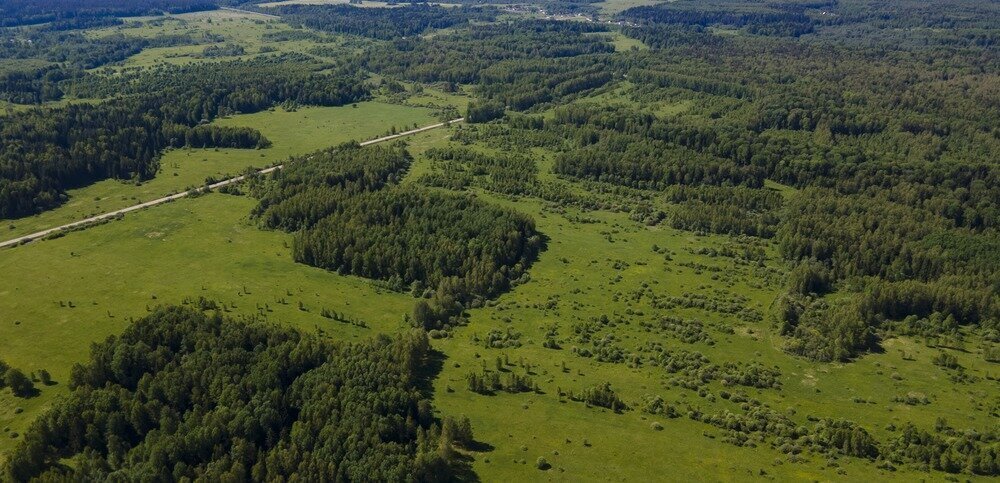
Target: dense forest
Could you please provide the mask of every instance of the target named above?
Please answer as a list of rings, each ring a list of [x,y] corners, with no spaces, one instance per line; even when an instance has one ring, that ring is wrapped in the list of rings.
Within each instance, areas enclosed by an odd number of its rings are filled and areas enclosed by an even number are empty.
[[[75,28],[83,26],[94,26],[94,20],[109,18],[159,14],[164,12],[177,13],[215,9],[218,2],[203,0],[132,0],[125,2],[114,0],[74,0],[70,2],[58,0],[9,0],[0,5],[0,27],[48,23]]]
[[[133,323],[125,332],[93,346],[89,362],[75,366],[69,384],[73,392],[34,424],[2,469],[6,481],[134,479],[172,481],[188,479],[269,481],[279,479],[328,480],[449,481],[464,471],[453,447],[473,442],[469,421],[436,420],[429,402],[418,389],[431,351],[425,334],[415,333],[391,338],[383,336],[358,344],[340,344],[260,322],[231,320],[184,306],[166,306]],[[70,457],[76,463],[70,467],[59,463]]]
[[[951,45],[970,44],[984,46],[996,42],[995,24],[991,21],[1000,11],[995,2],[980,2],[965,0],[949,2],[947,14],[936,7],[913,1],[875,2],[860,0],[802,0],[766,3],[746,2],[735,0],[712,0],[705,2],[672,2],[630,8],[620,13],[619,18],[633,23],[702,28],[708,27],[737,30],[754,35],[784,37],[815,36],[826,39],[852,43],[859,42],[893,48],[918,48],[931,42]],[[935,28],[935,32],[920,31]]]
[[[417,81],[463,83],[476,82],[492,66],[493,76],[499,76],[512,67],[516,69],[518,64],[503,61],[537,59],[560,59],[589,54],[613,52],[613,48],[604,37],[586,34],[606,30],[600,26],[550,21],[521,21],[515,22],[474,25],[469,29],[425,39],[417,37],[396,40],[393,44],[369,49],[361,60],[365,68]],[[535,65],[534,70],[549,69],[560,64],[549,60],[548,67]],[[556,84],[567,79],[555,79]],[[532,89],[546,87],[539,84]],[[515,79],[507,78],[508,84]],[[553,73],[543,70],[542,74]]]
[[[28,215],[57,206],[63,201],[65,190],[107,178],[145,180],[157,174],[159,155],[164,149],[183,146],[253,148],[267,147],[268,142],[258,131],[244,128],[221,128],[204,124],[221,115],[259,111],[285,101],[319,105],[342,105],[368,96],[367,88],[344,77],[312,72],[315,66],[298,63],[290,57],[272,57],[247,61],[235,61],[218,65],[145,71],[82,83],[76,93],[97,96],[118,94],[123,96],[119,102],[92,104],[81,103],[62,108],[32,110],[0,119],[0,134],[5,141],[0,148],[0,218],[10,218]]]
[[[813,20],[803,12],[807,9],[813,10],[832,7],[836,2],[820,2],[798,3],[794,2],[763,4],[759,5],[738,1],[716,1],[703,3],[677,2],[631,8],[622,13],[621,17],[634,22],[649,22],[659,24],[673,24],[698,27],[719,26],[742,29],[751,34],[781,36],[798,36],[814,32]]]
[[[291,161],[287,168],[257,189],[260,202],[254,212],[266,226],[297,232],[292,249],[296,261],[330,270],[386,281],[398,291],[408,287],[415,295],[429,299],[418,303],[413,315],[415,324],[429,330],[437,330],[460,323],[458,317],[466,307],[482,305],[483,299],[498,295],[522,278],[542,248],[543,240],[529,217],[479,201],[471,197],[395,184],[410,162],[410,156],[403,147],[361,147],[356,144],[349,144]]]

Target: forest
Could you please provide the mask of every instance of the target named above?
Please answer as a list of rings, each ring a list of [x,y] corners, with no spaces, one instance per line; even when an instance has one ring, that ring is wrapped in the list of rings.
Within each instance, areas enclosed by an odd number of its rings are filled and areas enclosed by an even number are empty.
[[[255,189],[260,201],[254,212],[266,226],[296,232],[292,250],[295,261],[337,272],[386,281],[397,290],[407,289],[423,299],[414,308],[412,323],[427,330],[439,331],[461,323],[460,318],[466,307],[482,306],[484,300],[500,294],[522,279],[545,243],[529,216],[492,206],[467,196],[397,185],[400,175],[408,168],[412,158],[403,147],[361,147],[356,144],[348,144],[302,158]]]
[[[297,69],[295,58],[276,57],[244,62],[233,61],[221,66],[204,66],[181,70],[164,69],[84,83],[79,89],[89,95],[122,95],[120,103],[76,104],[64,108],[31,110],[4,118],[0,124],[0,134],[5,142],[0,148],[0,218],[17,218],[52,208],[65,201],[64,190],[109,178],[143,181],[157,175],[159,155],[164,149],[182,147],[264,148],[269,143],[259,132],[248,128],[233,129],[202,125],[218,117],[241,112],[256,112],[287,101],[305,104],[336,106],[362,99],[369,94],[366,89],[346,79],[313,72],[308,65]],[[184,102],[167,102],[177,98]]]
[[[75,0],[70,3],[58,0],[9,0],[0,7],[0,26],[4,27],[45,23],[51,23],[64,28],[76,28],[106,24],[97,19],[113,20],[119,17],[127,17],[158,14],[163,12],[176,13],[217,9],[216,2],[201,0],[138,0],[125,3],[113,0]]]
[[[915,481],[1000,476],[1000,116],[1000,3],[833,0],[631,2],[556,0],[514,5],[492,0],[460,0],[452,4],[149,0],[136,2],[17,0],[0,6],[0,218],[15,247],[0,250],[0,480],[322,480],[465,481],[719,479]],[[36,239],[31,233],[174,193],[190,196]]]
[[[20,443],[2,469],[7,481],[38,479],[89,480],[126,479],[180,480],[184,479],[243,480],[305,479],[310,480],[448,480],[464,471],[452,446],[471,444],[473,435],[467,421],[437,420],[418,386],[431,351],[426,336],[418,333],[378,338],[358,344],[338,344],[258,321],[236,321],[185,306],[163,306],[131,324],[125,332],[93,346],[89,361],[73,367],[70,396],[34,423],[28,437]],[[57,463],[69,457],[78,462],[71,467]]]
[[[375,47],[367,51],[360,61],[368,69],[422,82],[472,83],[477,81],[492,66],[496,74],[502,74],[519,65],[512,61],[532,59],[561,59],[590,54],[609,53],[614,50],[603,37],[585,34],[604,30],[601,26],[545,21],[522,21],[511,23],[480,24],[450,34],[436,36],[430,39],[414,38],[398,39],[390,46]],[[506,82],[514,82],[521,77],[517,69]],[[550,61],[545,64],[550,68],[558,63]]]

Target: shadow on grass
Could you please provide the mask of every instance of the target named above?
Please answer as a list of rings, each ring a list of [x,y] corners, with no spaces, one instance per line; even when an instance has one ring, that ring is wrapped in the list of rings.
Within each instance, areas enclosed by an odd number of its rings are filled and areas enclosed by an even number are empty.
[[[470,451],[480,453],[484,453],[491,452],[495,450],[494,446],[486,442],[480,441],[473,441],[464,447]]]
[[[480,477],[476,474],[472,468],[473,457],[466,455],[460,455],[450,464],[455,481],[468,482],[477,482],[481,481]]]
[[[416,373],[416,377],[415,386],[424,398],[433,399],[435,391],[433,382],[440,373],[444,366],[444,361],[448,358],[444,353],[436,349],[431,349],[423,363]]]

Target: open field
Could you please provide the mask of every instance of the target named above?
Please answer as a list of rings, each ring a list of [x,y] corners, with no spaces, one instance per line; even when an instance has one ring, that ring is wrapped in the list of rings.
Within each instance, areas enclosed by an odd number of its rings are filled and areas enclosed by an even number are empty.
[[[659,310],[643,297],[632,297],[649,287],[659,296],[681,297],[694,292],[746,297],[745,305],[766,315],[780,288],[782,265],[769,246],[767,267],[776,273],[775,285],[758,285],[762,271],[743,272],[733,259],[702,254],[700,250],[734,245],[732,239],[659,227],[650,229],[620,214],[569,210],[564,214],[552,211],[546,204],[527,200],[512,202],[479,192],[490,200],[531,214],[552,242],[531,271],[532,281],[499,298],[495,306],[471,310],[471,322],[439,345],[448,357],[436,386],[436,403],[447,413],[471,414],[478,435],[497,449],[477,459],[475,469],[487,480],[522,480],[538,476],[533,461],[543,455],[558,472],[549,476],[570,481],[618,479],[633,480],[670,470],[671,479],[710,478],[724,479],[763,474],[761,470],[780,479],[858,479],[871,474],[872,468],[848,457],[839,461],[846,473],[814,464],[772,463],[783,458],[760,448],[719,448],[725,432],[681,418],[667,419],[634,411],[621,415],[556,396],[557,390],[574,392],[608,381],[625,402],[636,408],[653,395],[682,407],[691,403],[705,411],[731,408],[732,404],[669,384],[670,375],[658,368],[594,362],[569,350],[578,342],[566,342],[559,351],[541,346],[555,323],[560,340],[573,340],[573,325],[605,316],[626,321],[600,334],[613,334],[613,341],[629,350],[651,342],[698,351],[713,361],[756,362],[780,371],[781,389],[748,389],[749,394],[794,419],[846,417],[859,420],[880,440],[893,437],[886,428],[908,421],[929,428],[941,417],[958,427],[988,427],[999,400],[996,382],[987,379],[982,386],[952,385],[949,374],[930,360],[939,352],[907,337],[887,340],[885,353],[866,356],[849,364],[818,364],[787,355],[769,317],[754,323],[704,309]],[[488,367],[500,356],[530,364],[543,394],[483,396],[466,389],[465,374]],[[666,313],[703,321],[713,343],[683,343],[640,326]],[[944,349],[975,375],[988,378],[997,371],[976,351]],[[521,346],[496,349],[474,342],[493,330],[518,334]],[[908,480],[913,474],[878,472],[876,478]],[[930,404],[914,406],[900,401],[909,395],[928,399]],[[430,170],[418,161],[410,179]],[[674,255],[670,261],[651,249],[656,245]],[[664,425],[663,433],[649,429],[654,420]],[[547,172],[543,158],[539,158],[540,178]],[[580,445],[587,438],[593,447]]]
[[[349,0],[285,0],[281,1],[262,3],[258,5],[266,8],[277,7],[285,5],[345,5],[350,4]],[[389,7],[390,5],[386,2],[364,0],[359,4],[355,4],[356,6],[365,7]]]
[[[600,7],[602,14],[609,16],[613,16],[629,8],[641,6],[654,5],[665,2],[659,0],[604,0],[598,4]]]
[[[205,34],[220,37],[221,41],[177,46],[148,48],[117,65],[112,69],[143,67],[171,64],[180,65],[197,62],[215,62],[223,60],[248,59],[261,55],[295,52],[305,53],[316,47],[340,49],[344,39],[328,37],[322,42],[311,40],[288,40],[278,41],[265,39],[265,35],[294,30],[288,25],[271,17],[245,12],[221,9],[217,10],[132,20],[121,26],[88,31],[88,35],[97,36],[120,34],[150,39],[167,35],[190,35],[196,38]],[[217,57],[207,57],[202,54],[205,48],[211,47],[240,46],[243,50],[243,54]],[[354,47],[347,47],[345,52]]]
[[[654,319],[655,310],[641,303],[607,303],[615,293],[629,293],[647,283],[659,293],[681,294],[692,289],[712,290],[720,286],[708,272],[701,274],[677,266],[686,263],[715,264],[719,261],[686,253],[689,248],[720,245],[723,241],[713,237],[697,237],[670,229],[647,230],[618,215],[588,214],[600,221],[581,226],[528,202],[515,205],[536,216],[541,230],[554,240],[532,270],[532,281],[501,297],[496,307],[472,310],[471,324],[456,331],[454,337],[438,344],[448,357],[436,386],[436,404],[446,413],[471,415],[478,436],[497,449],[476,459],[475,469],[486,481],[538,479],[533,462],[542,455],[554,466],[548,476],[564,481],[636,480],[650,474],[670,475],[670,479],[724,479],[757,476],[761,470],[780,479],[817,480],[874,478],[908,481],[914,474],[877,472],[848,458],[840,461],[847,474],[839,475],[834,468],[816,470],[817,464],[772,464],[782,455],[764,448],[726,448],[723,431],[682,418],[667,419],[634,410],[621,415],[556,396],[557,389],[576,391],[607,381],[629,405],[640,406],[645,397],[659,396],[668,401],[719,409],[729,407],[725,400],[709,404],[695,392],[668,385],[668,375],[660,369],[601,363],[574,355],[566,343],[560,351],[540,346],[549,327],[558,322],[560,334],[567,334],[575,322],[610,314],[621,316],[632,311],[645,314],[615,328],[615,338],[629,348],[652,340],[677,347],[678,341],[652,335],[635,324]],[[996,396],[996,389],[941,390],[948,375],[929,361],[936,352],[904,338],[890,341],[887,352],[846,365],[809,363],[786,355],[767,324],[736,324],[736,333],[711,332],[717,344],[678,345],[705,353],[711,360],[754,361],[781,369],[782,390],[752,390],[749,394],[804,421],[806,416],[839,417],[865,411],[864,424],[880,437],[887,437],[884,427],[910,420],[927,428],[940,416],[958,426],[987,426],[991,419],[987,411],[967,409]],[[493,364],[499,355],[531,364],[544,394],[483,396],[466,389],[465,374]],[[492,329],[520,333],[521,348],[491,349],[470,341],[473,335],[484,336]],[[916,407],[890,401],[892,397],[912,393],[926,394],[933,402],[928,406]],[[980,376],[990,373],[990,367],[977,355],[954,352]],[[734,321],[696,310],[679,312],[722,328]],[[741,287],[732,290],[749,296],[764,308],[774,293]],[[647,248],[656,244],[681,254],[668,264]],[[622,271],[613,267],[621,259],[631,265]],[[665,427],[660,433],[649,428],[655,420]],[[617,230],[613,244],[602,234]]]

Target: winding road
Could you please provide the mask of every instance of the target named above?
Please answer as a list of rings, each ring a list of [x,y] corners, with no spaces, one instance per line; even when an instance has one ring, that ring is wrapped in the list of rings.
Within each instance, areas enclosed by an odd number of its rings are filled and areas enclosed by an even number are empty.
[[[13,247],[64,231],[87,226],[99,222],[122,216],[127,213],[155,206],[186,197],[194,193],[199,193],[207,189],[203,187],[171,195],[95,216],[74,222],[51,228],[5,241],[0,242],[0,248]],[[361,147],[392,140],[464,121],[463,117],[452,120],[370,140],[360,143]],[[207,190],[213,190],[225,186],[241,182],[248,176],[242,175],[223,180],[213,184],[208,185]],[[255,174],[267,174],[281,169],[286,165],[282,164],[258,170]]]

